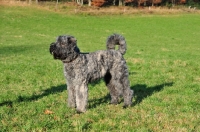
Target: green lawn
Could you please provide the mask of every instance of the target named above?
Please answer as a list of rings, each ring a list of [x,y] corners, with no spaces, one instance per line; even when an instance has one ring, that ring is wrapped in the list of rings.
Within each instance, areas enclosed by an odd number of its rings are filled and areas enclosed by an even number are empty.
[[[196,14],[188,13],[168,15],[133,15],[107,15],[103,16],[82,14],[73,15],[62,13],[58,13],[28,6],[21,7],[15,6],[4,6],[0,5],[0,99],[0,132],[8,131],[12,132],[17,131],[77,131],[138,131],[142,132],[149,131],[172,131],[177,132],[200,131],[200,29],[200,15]],[[65,80],[63,74],[63,67],[61,62],[53,59],[49,52],[49,44],[54,41],[58,35],[67,34],[74,35],[78,41],[78,45],[82,52],[90,52],[105,49],[106,37],[113,33],[119,33],[126,37],[128,48],[125,58],[129,67],[131,87],[134,91],[133,106],[124,110],[122,107],[123,103],[116,105],[109,105],[110,98],[106,87],[103,81],[96,82],[89,85],[89,103],[87,112],[83,114],[77,114],[75,110],[68,108],[66,103],[67,95]]]

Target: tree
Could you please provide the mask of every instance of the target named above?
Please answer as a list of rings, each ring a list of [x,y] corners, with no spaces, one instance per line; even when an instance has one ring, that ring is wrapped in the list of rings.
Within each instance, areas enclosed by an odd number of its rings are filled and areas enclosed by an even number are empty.
[[[88,0],[88,6],[91,6],[91,0]]]
[[[124,0],[119,0],[119,6],[123,6],[124,4]]]
[[[83,5],[83,0],[76,0],[76,3],[80,5]]]
[[[56,9],[57,11],[58,1],[59,0],[57,0],[56,5]]]

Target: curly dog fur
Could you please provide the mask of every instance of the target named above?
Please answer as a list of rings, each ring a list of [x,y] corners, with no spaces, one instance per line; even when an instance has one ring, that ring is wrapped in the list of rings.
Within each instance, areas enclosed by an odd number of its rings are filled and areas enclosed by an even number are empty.
[[[126,42],[124,37],[118,34],[114,34],[109,36],[107,40],[107,45],[106,43],[107,50],[102,50],[86,54],[81,53],[77,45],[77,41],[75,37],[71,36],[72,35],[59,36],[56,41],[50,45],[50,52],[54,57],[54,59],[58,59],[62,61],[64,66],[64,74],[66,78],[68,87],[68,106],[75,108],[79,112],[85,112],[87,107],[88,97],[88,83],[99,79],[104,78],[106,85],[110,91],[111,99],[111,104],[117,104],[119,101],[119,97],[122,95],[124,99],[124,107],[130,106],[132,103],[133,92],[130,88],[130,83],[128,77],[129,74],[125,59],[124,60],[123,55],[126,51]],[[115,45],[119,46],[119,50],[115,50]]]

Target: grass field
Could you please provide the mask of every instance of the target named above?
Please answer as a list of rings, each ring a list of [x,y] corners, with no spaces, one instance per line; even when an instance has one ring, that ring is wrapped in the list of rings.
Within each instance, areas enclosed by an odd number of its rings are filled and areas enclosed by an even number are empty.
[[[158,15],[105,15],[98,16],[92,15],[73,15],[62,13],[57,13],[28,6],[21,7],[0,5],[0,101],[0,131],[53,131],[57,132],[70,131],[136,131],[140,132],[151,131],[164,131],[185,132],[192,131],[196,132],[200,131],[200,29],[200,15],[191,13]],[[128,49],[124,57],[126,58],[130,73],[131,89],[135,91],[132,107],[125,109],[122,108],[123,103],[116,105],[109,105],[110,98],[106,87],[103,81],[96,82],[89,85],[89,100],[88,111],[83,114],[77,114],[75,110],[68,108],[66,104],[67,94],[66,86],[61,62],[53,59],[49,52],[49,44],[54,41],[58,35],[67,34],[74,35],[78,40],[78,45],[82,52],[90,52],[105,49],[105,43],[107,36],[113,33],[120,33],[127,39]]]

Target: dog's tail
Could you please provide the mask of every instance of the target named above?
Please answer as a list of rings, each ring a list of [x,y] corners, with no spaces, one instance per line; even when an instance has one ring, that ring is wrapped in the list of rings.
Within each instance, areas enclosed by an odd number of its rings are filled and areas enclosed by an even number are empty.
[[[126,49],[126,43],[125,39],[122,35],[116,34],[112,34],[114,35],[110,35],[107,39],[106,46],[108,50],[113,49],[115,49],[115,45],[118,45],[118,49],[121,54],[124,55],[126,52],[127,47]]]

